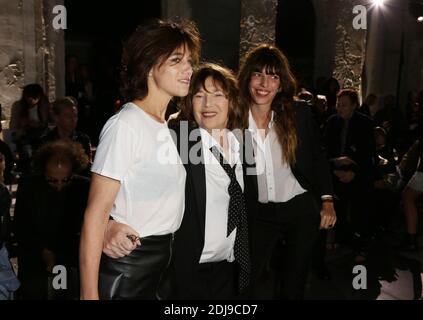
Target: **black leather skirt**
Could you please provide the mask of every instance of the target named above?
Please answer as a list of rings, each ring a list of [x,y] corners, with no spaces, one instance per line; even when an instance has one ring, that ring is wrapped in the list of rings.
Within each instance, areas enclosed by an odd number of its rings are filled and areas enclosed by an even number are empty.
[[[110,299],[123,300],[143,299],[144,300],[162,300],[166,294],[162,292],[167,285],[166,281],[168,278],[167,273],[172,258],[173,234],[166,234],[168,235],[152,236],[141,238],[141,244],[127,256],[117,259],[113,259],[103,254],[101,258],[100,267],[99,290],[100,297],[107,297],[110,293],[101,291],[108,287],[101,285],[102,275],[120,275],[118,283],[114,284],[113,295]]]

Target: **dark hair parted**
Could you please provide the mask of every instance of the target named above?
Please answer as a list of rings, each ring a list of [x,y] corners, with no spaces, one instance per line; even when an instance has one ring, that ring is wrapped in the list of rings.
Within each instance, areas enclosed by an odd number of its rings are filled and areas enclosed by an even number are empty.
[[[254,72],[260,72],[264,69],[267,74],[274,74],[279,76],[281,86],[272,103],[271,107],[275,114],[274,120],[276,132],[283,151],[283,157],[282,161],[292,166],[296,163],[296,151],[298,143],[296,126],[294,105],[295,95],[297,91],[297,82],[290,68],[288,60],[284,54],[275,46],[267,44],[261,44],[248,51],[242,60],[238,76],[240,95],[240,101],[243,112],[243,124],[248,127],[249,109],[254,102],[250,92],[249,86],[251,77]]]
[[[177,48],[189,49],[192,57],[193,63],[197,63],[200,55],[201,44],[199,32],[194,22],[190,21],[172,22],[155,19],[143,24],[139,25],[129,38],[124,45],[122,59],[122,93],[127,100],[142,99],[146,97],[148,93],[147,79],[150,71],[157,64],[161,65]]]
[[[38,115],[41,122],[46,123],[48,119],[47,118],[47,114],[49,106],[49,102],[47,97],[43,89],[39,84],[33,83],[34,84],[29,84],[24,87],[22,93],[21,99],[20,99],[22,107],[19,116],[23,118],[27,118],[29,116],[29,112],[30,106],[26,100],[28,98],[39,99],[38,104],[39,106],[38,111]],[[41,112],[41,109],[44,109],[45,113]]]
[[[177,119],[178,120],[188,120],[192,126],[196,126],[193,110],[192,100],[195,94],[202,89],[206,90],[205,83],[208,78],[212,78],[214,84],[220,87],[228,100],[229,104],[227,128],[231,130],[238,128],[242,128],[242,112],[238,100],[238,90],[237,81],[234,73],[229,69],[217,64],[211,63],[202,63],[194,72],[192,77],[188,95],[182,99],[181,106],[181,111]]]
[[[77,173],[82,171],[87,167],[89,163],[89,159],[80,143],[61,140],[50,142],[43,145],[39,148],[34,156],[33,161],[33,169],[38,173],[44,173],[47,165],[50,161],[54,161],[57,163],[67,163],[71,164],[73,173]]]
[[[44,92],[43,88],[38,84],[34,83],[35,84],[29,84],[24,87],[22,93],[22,99],[26,98],[27,97],[31,97],[35,99],[40,99],[45,95]]]
[[[356,90],[352,88],[347,88],[349,89],[344,89],[339,92],[337,96],[338,100],[341,97],[345,96],[349,97],[351,103],[357,107],[360,105],[359,100],[358,94],[357,90]]]

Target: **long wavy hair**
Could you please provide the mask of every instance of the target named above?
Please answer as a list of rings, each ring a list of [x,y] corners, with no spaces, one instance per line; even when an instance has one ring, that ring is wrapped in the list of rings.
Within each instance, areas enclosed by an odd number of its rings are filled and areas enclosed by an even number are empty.
[[[284,54],[275,46],[267,44],[261,44],[248,51],[241,61],[238,77],[240,96],[240,102],[243,113],[243,125],[248,128],[249,109],[254,102],[249,89],[250,80],[253,72],[261,72],[264,68],[267,74],[275,74],[279,76],[281,86],[272,103],[271,107],[275,114],[274,120],[275,122],[275,128],[279,142],[282,145],[283,155],[282,161],[292,166],[296,163],[296,153],[298,142],[295,117],[294,103],[297,90],[297,82],[290,68],[288,60]]]

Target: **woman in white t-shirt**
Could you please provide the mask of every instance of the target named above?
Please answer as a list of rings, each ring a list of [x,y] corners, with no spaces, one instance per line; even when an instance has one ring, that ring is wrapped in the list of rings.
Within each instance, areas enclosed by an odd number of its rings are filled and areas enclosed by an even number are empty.
[[[184,190],[186,174],[182,162],[176,161],[179,157],[176,147],[171,138],[165,119],[166,107],[173,96],[182,97],[187,95],[194,62],[198,60],[200,45],[198,30],[192,22],[171,23],[157,20],[138,27],[126,43],[123,60],[125,65],[123,78],[124,90],[129,101],[118,114],[109,119],[102,131],[92,170],[93,174],[88,204],[81,236],[80,259],[81,283],[81,299],[111,298],[116,299],[161,299],[159,292],[161,281],[171,258],[173,241],[173,234],[180,226],[184,209]],[[128,235],[140,244],[129,256],[113,259],[101,255],[105,233],[109,215],[115,220],[127,225],[132,232]],[[106,279],[98,276],[105,274],[124,274],[120,281],[119,290],[113,297],[105,286]],[[164,157],[162,150],[168,151]]]

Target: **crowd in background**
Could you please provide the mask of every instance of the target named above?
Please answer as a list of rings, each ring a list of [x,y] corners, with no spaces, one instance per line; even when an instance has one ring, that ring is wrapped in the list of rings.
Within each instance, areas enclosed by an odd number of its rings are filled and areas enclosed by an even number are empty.
[[[0,244],[7,243],[10,247],[10,255],[18,257],[20,288],[19,297],[23,299],[40,298],[78,298],[77,289],[68,296],[54,297],[45,282],[50,276],[54,265],[65,264],[75,271],[72,277],[77,275],[79,237],[83,214],[87,202],[93,146],[97,143],[100,130],[109,117],[120,110],[121,98],[113,77],[113,70],[106,69],[108,88],[99,88],[93,83],[88,66],[78,64],[77,56],[69,56],[67,60],[66,85],[66,96],[50,103],[42,87],[37,84],[26,85],[22,91],[22,98],[13,105],[10,126],[14,147],[0,140],[0,201],[1,233]],[[309,105],[321,133],[331,169],[335,192],[335,207],[339,222],[330,232],[334,237],[328,237],[327,231],[322,231],[321,244],[327,251],[342,245],[352,246],[356,252],[357,263],[366,260],[366,247],[371,240],[383,233],[402,230],[404,238],[398,249],[418,252],[418,234],[421,230],[418,217],[421,210],[422,181],[415,178],[415,173],[423,171],[423,92],[409,92],[406,105],[398,105],[398,100],[393,94],[382,97],[371,93],[360,103],[354,90],[343,90],[336,79],[319,78],[315,87],[309,91],[303,88],[298,93],[298,97]],[[8,186],[18,184],[14,217],[10,219],[11,194]],[[314,266],[321,276],[326,276],[324,262],[324,254],[316,255]],[[398,215],[403,215],[403,224],[398,226]]]

